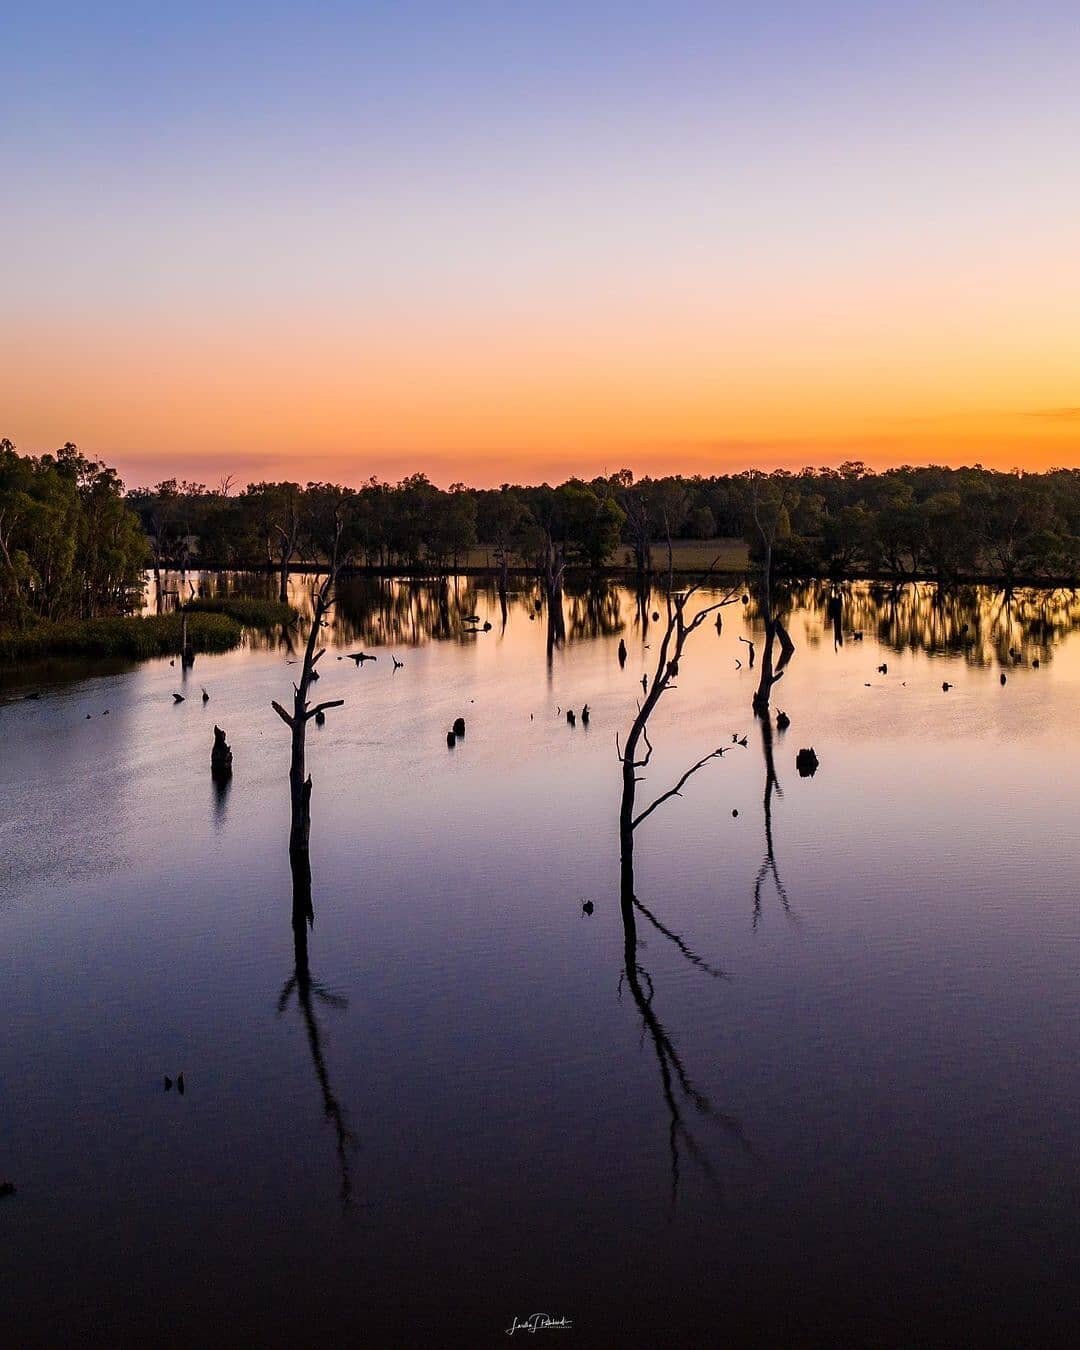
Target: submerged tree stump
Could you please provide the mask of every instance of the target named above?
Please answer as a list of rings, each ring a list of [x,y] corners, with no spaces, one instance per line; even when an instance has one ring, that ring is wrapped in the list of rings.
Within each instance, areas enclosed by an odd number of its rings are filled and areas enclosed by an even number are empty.
[[[214,730],[214,743],[211,754],[211,766],[212,776],[216,779],[224,779],[232,776],[232,751],[226,741],[225,732],[219,727],[215,725]]]
[[[801,777],[812,777],[819,766],[819,761],[813,748],[804,748],[799,750],[796,759],[796,768]]]

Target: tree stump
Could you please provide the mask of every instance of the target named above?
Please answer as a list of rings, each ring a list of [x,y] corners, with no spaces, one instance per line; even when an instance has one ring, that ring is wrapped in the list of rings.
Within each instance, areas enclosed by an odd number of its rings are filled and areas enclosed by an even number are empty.
[[[813,748],[804,748],[799,750],[796,759],[796,767],[800,777],[812,777],[819,766],[819,761]]]
[[[214,743],[211,755],[211,771],[214,778],[220,780],[231,777],[232,771],[232,751],[226,741],[225,734],[221,728],[215,725],[214,730]]]

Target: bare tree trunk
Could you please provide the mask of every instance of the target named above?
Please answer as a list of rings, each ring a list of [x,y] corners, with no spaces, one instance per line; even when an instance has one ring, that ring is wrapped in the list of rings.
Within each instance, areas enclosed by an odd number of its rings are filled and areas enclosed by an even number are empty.
[[[505,549],[500,549],[499,556],[498,592],[500,606],[502,626],[504,630],[508,619],[508,575],[509,569],[507,553]]]
[[[760,590],[761,606],[764,619],[765,633],[758,684],[752,700],[752,710],[758,717],[768,717],[772,686],[781,679],[787,664],[794,652],[794,646],[783,624],[774,616],[771,590],[772,544],[766,539]],[[774,647],[778,639],[781,649],[779,661],[774,665]]]
[[[635,814],[637,770],[647,767],[653,752],[646,727],[650,716],[678,673],[686,642],[709,614],[736,600],[738,592],[731,590],[719,601],[704,607],[688,622],[686,616],[686,605],[701,583],[678,595],[671,593],[670,576],[667,600],[667,624],[659,646],[654,674],[622,747],[617,744],[622,774],[622,791],[619,822],[623,885],[632,891],[633,857],[633,832],[641,822],[666,800],[677,795],[690,776],[723,750],[712,751],[688,771],[671,790],[658,797],[642,812]],[[645,754],[638,759],[639,746],[645,745]]]
[[[566,636],[563,606],[563,580],[566,564],[565,554],[562,545],[554,542],[549,535],[542,560],[542,575],[547,605],[547,658],[550,665],[555,648],[562,645]]]
[[[274,700],[271,705],[291,730],[290,792],[291,808],[290,855],[307,855],[309,849],[311,778],[306,772],[306,723],[327,708],[343,705],[342,699],[324,701],[313,708],[309,707],[308,694],[310,686],[317,677],[315,667],[326,649],[317,646],[321,629],[325,624],[325,616],[334,602],[333,592],[339,568],[338,549],[342,527],[339,519],[336,530],[332,562],[328,575],[315,595],[313,620],[306,644],[299,682],[294,685],[293,709],[291,713]]]

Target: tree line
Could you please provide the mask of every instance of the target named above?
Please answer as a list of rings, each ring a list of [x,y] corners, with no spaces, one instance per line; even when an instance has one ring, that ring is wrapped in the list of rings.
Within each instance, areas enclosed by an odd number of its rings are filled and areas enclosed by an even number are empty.
[[[475,562],[478,548],[505,581],[510,568],[534,571],[552,590],[567,567],[625,566],[642,578],[666,570],[669,541],[745,538],[753,563],[776,575],[928,577],[945,584],[972,576],[1003,581],[1080,576],[1080,470],[1058,469],[1043,473],[929,466],[872,471],[859,462],[793,471],[635,478],[629,470],[587,480],[475,490],[457,482],[444,491],[418,473],[392,484],[372,478],[357,489],[326,482],[264,481],[236,490],[230,478],[214,486],[172,479],[126,493],[114,469],[86,457],[71,443],[50,454],[23,455],[8,440],[0,441],[0,607],[6,624],[123,612],[138,591],[145,566],[160,571],[199,565],[274,568],[284,595],[290,567],[325,561],[338,531],[342,554],[361,567],[437,572]]]
[[[83,456],[70,442],[55,452],[35,457],[20,455],[8,438],[0,441],[0,625],[16,628],[44,620],[91,619],[125,612],[140,589],[149,552],[140,519],[125,500],[122,483],[113,469]]]
[[[443,491],[419,473],[392,484],[372,479],[356,490],[326,483],[259,482],[240,492],[171,480],[128,494],[129,504],[138,512],[158,566],[176,567],[197,560],[231,566],[270,565],[285,576],[290,565],[327,557],[330,523],[344,510],[344,546],[355,563],[376,568],[435,571],[459,566],[479,547],[498,568],[544,569],[563,564],[585,567],[626,566],[642,576],[666,569],[668,540],[744,538],[757,564],[770,552],[774,572],[786,575],[928,577],[946,584],[961,578],[1071,578],[1080,573],[1080,470],[1060,469],[1039,473],[931,466],[872,471],[859,461],[832,468],[635,479],[629,470],[589,480],[571,479],[563,484],[474,489],[458,483]]]

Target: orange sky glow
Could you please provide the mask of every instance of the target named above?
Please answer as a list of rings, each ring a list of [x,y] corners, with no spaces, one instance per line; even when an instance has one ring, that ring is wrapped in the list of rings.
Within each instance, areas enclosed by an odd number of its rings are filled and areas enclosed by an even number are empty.
[[[138,487],[165,478],[395,479],[422,470],[439,484],[554,480],[614,471],[704,473],[864,461],[875,467],[932,461],[1034,469],[1080,464],[1080,178],[1074,169],[1080,24],[1009,10],[990,22],[984,4],[901,11],[825,0],[812,7],[679,6],[640,5],[632,25],[619,5],[516,7],[506,27],[429,6],[424,26],[411,26],[392,6],[279,29],[196,6],[178,31],[148,23],[119,39],[72,8],[71,47],[59,51],[29,13],[11,40],[24,48],[0,96],[8,138],[0,247],[6,265],[0,345],[0,432],[33,453],[73,440]]]

